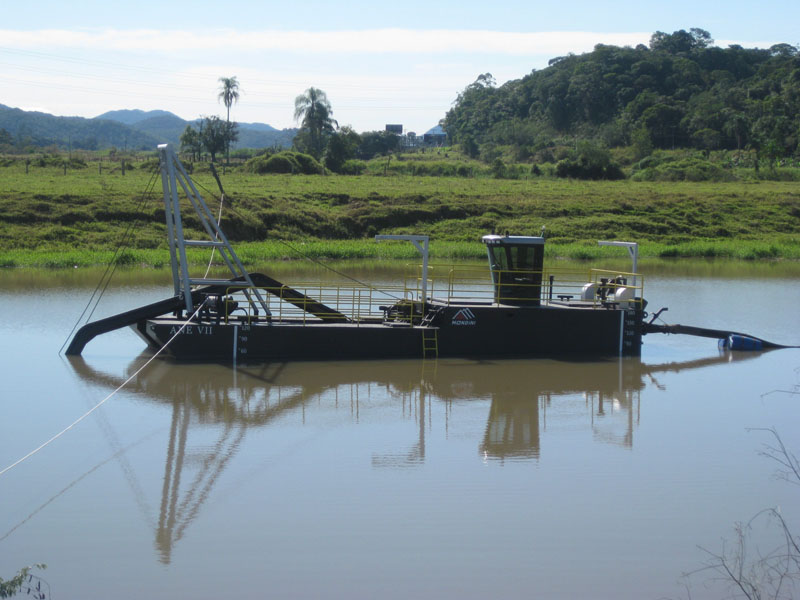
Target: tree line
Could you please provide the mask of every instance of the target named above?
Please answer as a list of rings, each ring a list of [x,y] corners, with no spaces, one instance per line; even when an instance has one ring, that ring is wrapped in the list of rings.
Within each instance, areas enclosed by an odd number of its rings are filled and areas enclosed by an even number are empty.
[[[497,146],[511,147],[516,161],[547,161],[549,151],[560,139],[591,140],[604,147],[633,146],[639,159],[649,155],[654,149],[697,148],[707,152],[719,149],[751,149],[759,157],[774,159],[798,154],[800,133],[800,49],[788,44],[778,44],[766,49],[746,49],[736,44],[725,49],[714,46],[710,33],[698,28],[671,33],[654,32],[648,46],[624,47],[597,45],[591,53],[553,58],[546,68],[498,86],[489,72],[481,75],[460,93],[442,123],[451,141],[472,157],[490,157]]]
[[[654,32],[648,46],[622,47],[598,44],[590,54],[560,56],[549,61],[549,67],[498,86],[490,73],[481,74],[461,92],[441,122],[451,143],[457,144],[465,155],[493,164],[502,153],[518,162],[559,162],[556,174],[564,177],[617,178],[624,176],[605,149],[629,146],[639,161],[658,149],[696,148],[707,153],[716,150],[748,150],[755,155],[755,168],[763,158],[773,162],[800,153],[800,48],[787,44],[776,44],[767,49],[747,49],[737,45],[717,48],[709,32],[699,28],[670,33]],[[397,151],[402,138],[386,131],[358,133],[348,126],[341,127],[333,117],[332,105],[324,91],[311,87],[296,98],[294,116],[300,126],[292,149],[308,154],[334,172],[346,172],[349,162]],[[195,155],[207,151],[213,159],[238,139],[237,124],[229,119],[231,107],[239,98],[239,85],[236,78],[220,78],[219,99],[226,104],[228,118],[204,117],[198,130],[188,126],[181,140],[183,150]],[[570,159],[558,161],[553,151],[558,147],[573,147]]]
[[[294,119],[301,125],[293,141],[293,150],[309,155],[334,172],[343,172],[348,162],[355,159],[367,160],[375,156],[396,151],[400,147],[401,139],[399,135],[385,131],[370,131],[359,134],[350,126],[340,126],[334,118],[332,105],[324,91],[312,86],[295,99]],[[180,138],[181,151],[190,155],[193,160],[198,160],[203,153],[209,154],[212,162],[217,160],[217,155],[225,152],[229,160],[230,146],[238,140],[238,124],[230,119],[230,108],[240,99],[240,87],[237,77],[221,77],[218,98],[226,105],[227,115],[225,121],[217,116],[207,116],[200,119],[197,129],[188,124]]]

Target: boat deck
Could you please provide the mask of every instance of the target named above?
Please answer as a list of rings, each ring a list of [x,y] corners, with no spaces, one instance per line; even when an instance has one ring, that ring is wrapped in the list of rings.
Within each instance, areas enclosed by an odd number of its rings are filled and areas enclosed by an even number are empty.
[[[344,316],[349,323],[358,325],[385,322],[388,307],[404,304],[414,307],[407,318],[414,322],[424,317],[426,311],[444,306],[455,307],[559,308],[604,310],[642,306],[643,282],[641,275],[596,269],[548,269],[542,271],[540,285],[503,285],[509,297],[499,296],[495,285],[485,270],[474,267],[430,265],[425,287],[421,276],[410,276],[400,283],[390,285],[370,286],[346,283],[332,285],[328,284],[301,282],[279,287],[262,286],[250,287],[235,283],[225,289],[232,310],[221,315],[222,321],[259,322],[266,320],[264,314],[252,300],[252,290],[256,289],[266,298],[272,323],[315,325]],[[297,302],[300,296],[331,311],[310,311],[303,301]],[[624,302],[614,296],[619,289],[627,292]],[[586,299],[586,285],[591,286],[590,298]],[[396,313],[391,320],[400,318]]]

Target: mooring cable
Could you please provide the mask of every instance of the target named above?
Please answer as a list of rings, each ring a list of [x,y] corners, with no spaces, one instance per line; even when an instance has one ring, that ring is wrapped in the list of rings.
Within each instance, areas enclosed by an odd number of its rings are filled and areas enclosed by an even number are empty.
[[[91,318],[107,288],[118,266],[118,256],[123,247],[132,236],[132,231],[134,226],[139,220],[134,218],[129,224],[112,258],[111,265],[112,265],[111,272],[108,276],[102,290],[86,320],[88,322]],[[141,213],[146,201],[152,193],[156,178],[156,172],[154,172],[143,193],[136,208],[135,213],[137,214]]]
[[[93,467],[75,479],[58,492],[52,496],[22,520],[0,537],[0,543],[10,536],[13,532],[26,523],[53,502],[84,479],[114,459],[122,456],[132,448],[153,436],[159,430],[155,430],[139,440],[119,449],[110,456],[97,464]]]
[[[61,431],[24,456],[0,471],[1,476],[37,453],[59,438],[78,424],[104,404],[138,375],[173,341],[198,314],[205,305],[208,298],[206,298],[197,308],[194,313],[183,322],[178,330],[148,360],[127,379],[97,404]]]
[[[118,256],[121,250],[126,243],[137,220],[136,219],[129,224],[119,242],[110,261],[88,301],[59,350],[59,354],[63,353],[64,348],[67,344],[85,317],[87,322],[91,318],[107,288],[115,272],[118,265]],[[135,210],[136,214],[140,213],[144,204],[152,190],[156,177],[154,172],[144,191]],[[89,309],[94,301],[94,305],[87,316]],[[97,296],[99,289],[101,293]],[[95,295],[97,298],[95,302]]]

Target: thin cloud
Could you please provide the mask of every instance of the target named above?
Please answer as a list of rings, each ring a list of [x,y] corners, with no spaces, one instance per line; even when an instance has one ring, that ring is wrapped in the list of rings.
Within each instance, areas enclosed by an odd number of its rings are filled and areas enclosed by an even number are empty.
[[[441,54],[457,53],[522,55],[539,54],[561,54],[590,51],[597,43],[623,46],[647,43],[650,33],[609,33],[565,31],[557,32],[511,32],[480,30],[445,30],[376,29],[311,32],[307,31],[269,31],[245,32],[229,29],[211,30],[200,32],[177,30],[119,30],[77,31],[48,29],[29,31],[0,30],[3,46],[24,49],[61,48],[148,52],[245,51],[277,51],[316,54],[346,53]]]

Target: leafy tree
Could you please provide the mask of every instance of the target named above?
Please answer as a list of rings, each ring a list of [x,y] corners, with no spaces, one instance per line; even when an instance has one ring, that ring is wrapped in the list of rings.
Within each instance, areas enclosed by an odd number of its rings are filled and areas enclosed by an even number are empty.
[[[620,167],[611,160],[611,156],[608,150],[589,141],[578,142],[577,148],[570,157],[559,161],[556,166],[556,176],[564,178],[599,180],[603,179],[612,180],[624,179],[624,175]]]
[[[523,161],[528,159],[539,149],[547,145],[548,141],[554,137],[553,132],[548,126],[539,122],[517,118],[513,118],[496,124],[491,130],[488,139],[497,144],[510,146],[513,152],[515,161]],[[476,157],[479,153],[477,148],[470,154],[469,145],[472,138],[467,134],[461,141],[462,149],[467,146],[464,152],[472,157]]]
[[[790,154],[797,143],[796,128],[793,133],[791,121],[787,117],[773,114],[766,114],[755,121],[752,129],[751,144],[756,151],[757,160],[763,157],[768,158],[770,168],[774,168],[776,162],[781,158]]]
[[[491,165],[491,172],[493,177],[498,179],[506,176],[507,172],[507,168],[505,164],[500,157],[494,159]]]
[[[634,131],[631,136],[631,140],[634,150],[636,160],[640,160],[652,154],[654,148],[650,134],[646,127],[642,126]]]
[[[731,108],[726,108],[722,110],[723,126],[723,132],[729,136],[735,138],[737,151],[743,147],[743,142],[747,139],[750,127],[750,121],[745,113]]]
[[[625,106],[624,113],[626,117],[631,121],[638,120],[647,109],[657,104],[661,101],[661,97],[658,94],[651,90],[644,90],[638,94]]]
[[[800,54],[800,50],[792,45],[784,43],[779,43],[781,44],[776,44],[770,47],[769,51],[772,56],[791,57],[797,56]]]
[[[230,144],[238,139],[238,127],[236,123],[228,123],[215,116],[203,118],[199,135],[202,145],[211,156],[212,163],[216,160],[216,154],[225,150]]]
[[[338,173],[342,172],[345,163],[349,160],[355,158],[357,150],[361,142],[361,138],[350,126],[344,126],[337,132],[331,134],[326,147],[324,161],[327,168]]]
[[[504,111],[498,110],[497,101],[497,92],[494,79],[490,73],[485,73],[478,76],[474,82],[468,86],[459,94],[453,107],[446,115],[443,126],[454,143],[461,143],[466,135],[478,143],[484,143],[486,135],[494,124],[502,120]]]
[[[481,87],[487,87],[492,88],[496,87],[496,81],[491,73],[488,72],[477,76],[475,84]]]
[[[708,31],[697,28],[691,28],[689,32],[681,30],[668,34],[658,31],[651,36],[650,45],[650,49],[658,51],[664,51],[673,54],[706,48],[714,42]]]
[[[181,152],[186,152],[191,153],[192,161],[199,160],[203,145],[200,135],[191,125],[187,125],[180,137],[180,144]]]
[[[692,36],[695,41],[695,48],[706,48],[713,44],[714,41],[709,32],[700,28],[691,28],[690,32]]]
[[[226,122],[228,125],[228,129],[230,129],[230,110],[232,105],[237,102],[240,96],[239,85],[238,79],[234,76],[229,78],[223,77],[219,78],[220,87],[217,99],[222,101],[226,107],[227,111]],[[228,139],[226,146],[226,162],[229,162],[230,152],[230,142],[234,140]]]
[[[460,144],[461,146],[461,151],[469,157],[472,158],[476,158],[479,154],[479,147],[477,143],[472,135],[467,133],[462,135]]]
[[[394,151],[398,148],[400,141],[400,137],[395,134],[384,131],[373,131],[369,132],[365,132],[361,134],[361,142],[357,149],[357,156],[361,159],[368,160],[377,155],[386,155]]]
[[[715,150],[719,147],[721,140],[721,136],[720,132],[710,128],[706,128],[693,132],[692,139],[696,146],[704,150],[707,157],[711,150]]]
[[[662,103],[647,108],[642,114],[641,121],[642,125],[647,129],[650,134],[651,139],[656,147],[665,148],[674,147],[676,135],[680,135],[681,131],[680,126],[683,113],[679,108]]]
[[[317,159],[321,158],[328,138],[339,124],[332,118],[332,107],[324,91],[311,87],[295,99],[295,110],[294,114],[295,120],[301,122],[301,129],[295,141],[295,145],[302,150],[306,150]]]

